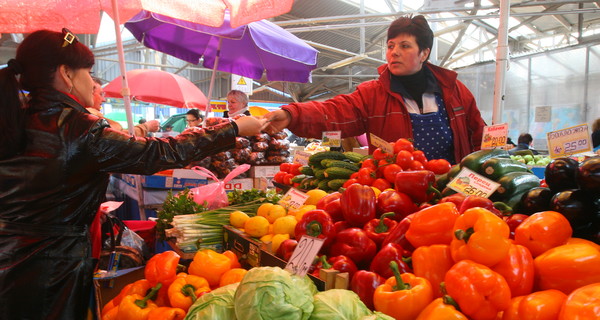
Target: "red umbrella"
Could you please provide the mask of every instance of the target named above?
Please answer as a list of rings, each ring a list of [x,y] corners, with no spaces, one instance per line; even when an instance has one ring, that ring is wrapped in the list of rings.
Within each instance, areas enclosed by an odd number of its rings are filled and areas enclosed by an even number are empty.
[[[173,106],[180,108],[195,108],[204,110],[208,102],[206,97],[199,88],[190,81],[185,78],[178,75],[163,71],[154,69],[136,69],[127,72],[128,82],[131,97],[135,100]],[[123,98],[121,77],[117,77],[104,87],[104,91],[107,97],[119,98]]]

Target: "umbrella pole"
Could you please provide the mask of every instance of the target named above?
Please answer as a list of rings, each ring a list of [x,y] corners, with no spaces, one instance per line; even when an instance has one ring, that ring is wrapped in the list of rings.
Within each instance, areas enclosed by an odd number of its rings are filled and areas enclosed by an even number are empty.
[[[130,95],[126,71],[124,52],[120,29],[120,22],[117,0],[112,0],[112,5],[116,38],[116,44],[118,55],[120,69],[122,77],[122,92],[125,107],[128,126],[128,131],[130,135],[134,136],[134,129]],[[140,175],[135,175],[135,183],[137,191],[140,220],[147,220],[145,213],[144,196],[143,188]]]
[[[218,41],[217,51],[214,64],[210,82],[208,95],[207,100],[208,100],[208,104],[206,108],[205,109],[205,116],[203,124],[203,127],[206,127],[206,120],[208,117],[209,113],[212,109],[211,102],[213,88],[216,75],[216,71],[219,61],[222,39],[223,38],[219,37],[219,43]]]

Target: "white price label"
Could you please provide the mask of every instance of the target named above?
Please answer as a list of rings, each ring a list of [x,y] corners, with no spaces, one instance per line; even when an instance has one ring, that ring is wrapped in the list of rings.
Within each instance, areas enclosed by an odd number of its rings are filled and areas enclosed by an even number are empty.
[[[381,138],[371,133],[370,134],[370,143],[374,146],[379,148],[386,153],[393,154],[394,152],[392,145],[388,142]]]
[[[483,132],[481,147],[481,149],[492,149],[500,147],[504,147],[506,144],[508,132],[508,123],[503,123],[505,124],[501,124],[489,126],[485,126]]]
[[[324,131],[322,137],[322,141],[321,145],[323,146],[334,147],[341,147],[341,131]]]
[[[296,151],[294,156],[293,163],[298,163],[302,165],[303,166],[307,166],[309,158],[311,155],[310,153],[303,151]]]
[[[296,275],[301,277],[306,275],[315,258],[315,257],[323,245],[324,239],[317,238],[303,235],[299,241],[296,247],[293,252],[291,257],[286,266],[285,269]]]
[[[591,151],[592,147],[590,141],[590,135],[587,124],[571,127],[561,130],[546,133],[547,134],[549,154],[552,159],[577,153],[581,153]]]
[[[295,188],[290,188],[283,197],[282,197],[278,203],[288,209],[297,210],[305,203],[309,196]]]
[[[466,168],[463,168],[455,178],[449,182],[447,186],[452,189],[456,191],[465,195],[473,195],[487,198],[497,190],[500,184],[492,180],[486,178],[478,174],[473,171]]]

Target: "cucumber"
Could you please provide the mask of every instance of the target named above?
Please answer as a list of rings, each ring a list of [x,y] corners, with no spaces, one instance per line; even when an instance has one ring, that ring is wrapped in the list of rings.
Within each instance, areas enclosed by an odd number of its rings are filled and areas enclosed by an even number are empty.
[[[494,201],[503,201],[511,199],[514,196],[518,194],[540,186],[540,179],[535,175],[531,173],[527,172],[509,172],[496,181],[500,183],[500,187],[491,195],[490,199]]]
[[[439,190],[443,190],[449,182],[450,181],[448,175],[448,173],[446,173],[437,177],[436,178],[436,183],[435,187]]]
[[[328,185],[328,183],[332,180],[330,179],[323,179],[319,181],[317,188],[325,191],[329,191],[330,189]]]
[[[325,177],[331,179],[348,179],[355,171],[349,169],[334,167],[329,168],[325,169],[324,174]]]
[[[325,173],[325,169],[319,169],[313,168],[314,176],[318,179],[322,179],[326,177],[324,173]]]
[[[330,159],[326,159],[321,162],[326,161],[326,163],[325,167],[328,168],[335,167],[348,169],[356,172],[361,168],[357,165],[346,161],[334,160]]]
[[[310,176],[314,175],[314,173],[313,169],[309,166],[304,166],[299,169],[300,173],[305,175]]]
[[[299,189],[308,190],[313,188],[310,186],[311,182],[312,181],[317,179],[311,176],[307,176],[300,182]]]
[[[291,180],[291,182],[296,183],[300,183],[307,177],[305,176],[307,175],[302,174],[294,176]]]
[[[343,186],[343,184],[349,179],[334,179],[332,180],[331,180],[327,183],[329,188],[330,189],[336,191]]]
[[[355,163],[359,163],[367,156],[354,152],[348,151],[343,153],[346,158],[351,161]]]
[[[319,164],[320,166],[320,162],[324,159],[330,159],[341,160],[346,159],[346,157],[342,152],[336,151],[322,151],[324,152],[319,152],[314,154],[309,157],[309,163],[314,164]]]
[[[502,149],[496,148],[498,149],[487,149],[475,151],[468,155],[463,158],[460,163],[460,168],[467,168],[475,172],[482,174],[481,169],[482,164],[487,160],[491,158],[510,158],[508,151]]]
[[[457,176],[461,169],[461,166],[457,164],[458,165],[453,165],[449,171],[447,172],[448,178],[448,182],[455,178]]]
[[[482,174],[488,178],[497,181],[501,177],[510,172],[530,172],[525,164],[508,158],[490,158],[483,163],[481,167]]]

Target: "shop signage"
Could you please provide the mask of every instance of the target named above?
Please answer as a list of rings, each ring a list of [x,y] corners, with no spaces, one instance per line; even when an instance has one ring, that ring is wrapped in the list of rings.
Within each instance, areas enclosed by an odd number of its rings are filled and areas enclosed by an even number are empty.
[[[547,133],[547,137],[549,154],[552,159],[569,155],[591,151],[590,135],[587,124],[583,124],[581,125],[575,126],[560,130]]]
[[[336,147],[341,147],[341,131],[324,131],[322,137],[322,141],[321,146]]]
[[[535,108],[535,114],[534,112],[535,122],[551,122],[552,108],[551,106],[540,106]]]
[[[455,178],[448,183],[448,187],[456,191],[465,195],[473,195],[487,198],[496,191],[500,185],[499,183],[484,177],[467,168],[463,168]]]
[[[500,147],[505,147],[507,139],[508,133],[508,123],[501,124],[489,126],[484,126],[482,141],[481,145],[481,149],[492,149]]]
[[[386,153],[392,154],[394,153],[392,145],[388,142],[372,133],[370,133],[370,143],[374,146],[378,148],[379,148]]]
[[[232,74],[231,81],[231,86],[232,90],[238,90],[243,92],[249,95],[252,95],[253,91],[253,80],[249,78],[237,75]]]
[[[285,269],[298,276],[302,277],[306,275],[311,265],[313,264],[314,258],[318,253],[324,243],[324,239],[321,239],[304,235],[303,235],[299,241],[290,259],[285,267]]]
[[[305,203],[309,196],[295,188],[290,188],[286,193],[280,200],[278,203],[289,210],[297,210]]]
[[[303,151],[296,151],[294,155],[293,163],[298,163],[304,166],[307,166],[309,158],[311,155],[310,153]]]

